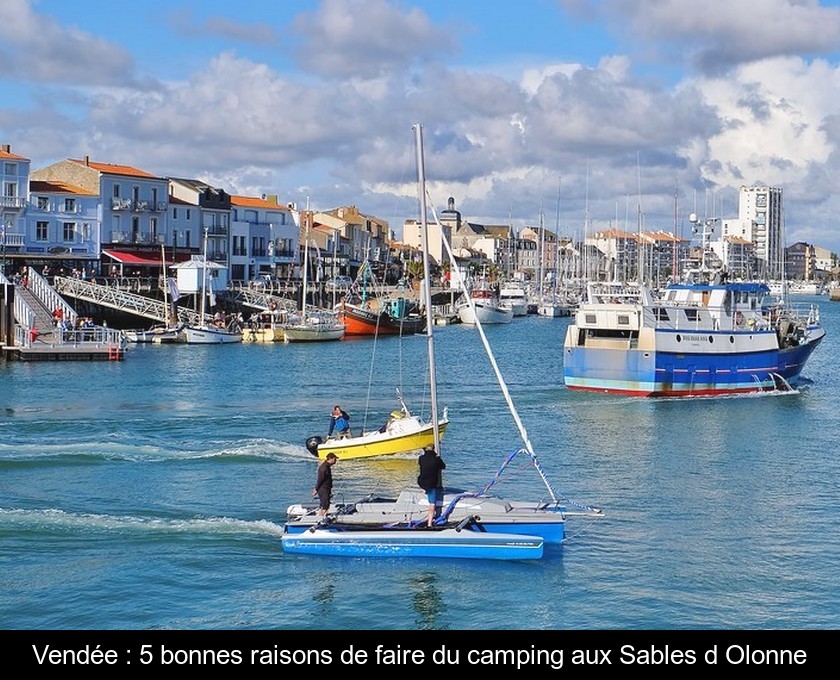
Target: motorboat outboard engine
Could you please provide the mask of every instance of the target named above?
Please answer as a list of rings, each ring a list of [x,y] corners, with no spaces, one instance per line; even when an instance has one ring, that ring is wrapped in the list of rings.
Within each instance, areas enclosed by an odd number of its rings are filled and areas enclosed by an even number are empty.
[[[318,455],[318,447],[323,441],[322,437],[318,436],[312,436],[307,439],[305,445],[308,451],[313,455],[317,457]]]

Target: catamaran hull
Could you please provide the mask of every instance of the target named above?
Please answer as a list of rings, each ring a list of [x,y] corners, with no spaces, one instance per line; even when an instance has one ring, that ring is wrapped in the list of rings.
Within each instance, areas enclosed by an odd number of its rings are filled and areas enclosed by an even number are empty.
[[[434,431],[432,423],[428,423],[417,431],[394,436],[387,433],[373,432],[361,436],[315,443],[315,453],[319,459],[324,459],[328,453],[333,453],[341,460],[373,457],[418,450],[434,443]],[[449,421],[443,420],[438,423],[440,436],[442,439]],[[310,447],[313,437],[307,440],[307,447],[313,452]]]
[[[487,534],[502,535],[514,534],[540,538],[546,544],[558,545],[562,544],[565,538],[565,520],[559,513],[545,521],[535,519],[530,521],[526,520],[495,521],[492,517],[481,516],[481,530]],[[289,522],[286,526],[286,532],[291,535],[302,534],[311,531],[315,521],[311,523],[299,522]],[[418,514],[404,521],[425,522],[425,510],[422,515]],[[380,524],[383,517],[378,517]]]
[[[520,501],[485,495],[476,496],[449,489],[444,495],[439,514],[446,515],[448,522],[456,524],[476,517],[484,532],[498,534],[519,534],[539,537],[547,544],[561,544],[565,537],[566,505],[558,502]],[[426,493],[419,489],[405,489],[395,498],[370,497],[351,504],[332,504],[327,514],[334,526],[346,525],[375,527],[387,523],[406,525],[425,522],[428,514],[428,504]],[[300,533],[310,530],[324,519],[316,514],[317,503],[291,504],[287,509],[286,531],[290,533]]]
[[[543,556],[544,542],[540,537],[512,534],[491,534],[467,528],[431,529],[410,529],[357,530],[351,529],[316,529],[298,533],[284,532],[281,538],[282,549],[287,553],[356,557],[399,557],[493,559],[511,560],[522,559],[539,559]]]
[[[663,351],[651,348],[602,348],[572,347],[568,341],[564,352],[564,380],[568,389],[624,394],[630,396],[711,396],[773,390],[781,387],[779,377],[794,387],[799,380],[801,372],[811,354],[825,336],[822,328],[813,328],[805,344],[794,347],[736,352],[687,352]],[[712,333],[707,332],[701,335],[710,348],[728,344],[733,334],[724,332]],[[761,334],[754,331],[752,335],[758,341]],[[570,326],[568,333],[576,333],[575,326]],[[775,334],[769,331],[768,338],[774,338]],[[657,345],[661,338],[657,332]]]

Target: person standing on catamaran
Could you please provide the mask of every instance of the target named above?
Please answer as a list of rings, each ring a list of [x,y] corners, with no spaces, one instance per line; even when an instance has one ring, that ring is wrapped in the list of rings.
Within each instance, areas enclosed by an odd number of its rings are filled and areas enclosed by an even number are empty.
[[[427,492],[428,507],[427,526],[432,528],[435,518],[439,513],[439,507],[443,499],[443,492],[442,471],[446,468],[446,464],[437,453],[433,445],[429,445],[424,448],[424,453],[418,458],[419,468],[419,474],[417,480],[418,486]]]

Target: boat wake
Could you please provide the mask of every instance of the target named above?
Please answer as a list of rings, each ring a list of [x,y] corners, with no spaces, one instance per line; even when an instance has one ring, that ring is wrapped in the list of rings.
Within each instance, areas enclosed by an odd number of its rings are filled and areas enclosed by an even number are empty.
[[[227,517],[207,518],[165,518],[105,515],[90,513],[74,513],[56,509],[29,510],[25,509],[0,509],[0,530],[5,534],[16,532],[34,533],[49,535],[83,534],[90,537],[91,532],[103,535],[146,534],[150,535],[179,534],[223,536],[227,535],[238,536],[249,535],[253,536],[280,535],[283,527],[267,520],[241,520]]]
[[[272,461],[304,458],[308,460],[313,458],[305,449],[296,444],[265,438],[254,438],[229,442],[199,442],[207,448],[192,448],[182,443],[178,449],[171,444],[89,441],[63,442],[39,442],[23,445],[13,442],[0,443],[1,467],[34,463],[43,465],[90,464],[118,461],[141,463],[184,461],[207,459],[268,460]]]

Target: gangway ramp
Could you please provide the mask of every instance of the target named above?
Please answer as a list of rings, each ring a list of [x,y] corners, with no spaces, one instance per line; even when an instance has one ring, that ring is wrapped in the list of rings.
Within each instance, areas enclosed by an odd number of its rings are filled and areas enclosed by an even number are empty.
[[[90,302],[106,307],[164,323],[168,321],[168,305],[162,301],[142,295],[123,291],[111,286],[73,277],[55,276],[53,282],[53,286],[57,292],[63,295]],[[179,322],[196,325],[201,324],[201,313],[184,307],[175,307]],[[205,321],[211,319],[205,314]]]

